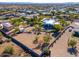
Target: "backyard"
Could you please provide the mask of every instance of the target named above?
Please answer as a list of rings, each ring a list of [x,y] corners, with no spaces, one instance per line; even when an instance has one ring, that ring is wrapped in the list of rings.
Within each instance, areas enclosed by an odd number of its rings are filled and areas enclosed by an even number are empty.
[[[27,53],[21,48],[11,41],[11,39],[7,38],[5,38],[1,33],[0,35],[0,56],[4,56],[8,57],[6,56],[11,57],[11,56],[15,57],[19,56],[23,57],[27,57],[32,56],[28,53]]]

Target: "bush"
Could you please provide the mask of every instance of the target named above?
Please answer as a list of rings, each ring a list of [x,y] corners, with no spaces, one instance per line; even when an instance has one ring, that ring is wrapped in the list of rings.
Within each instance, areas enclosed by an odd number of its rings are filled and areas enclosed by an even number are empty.
[[[44,42],[47,43],[49,43],[51,39],[52,39],[50,35],[46,35],[44,38]]]
[[[59,20],[61,25],[64,26],[70,25],[63,19],[62,19],[60,20]]]
[[[51,52],[49,49],[49,47],[48,49],[47,47],[43,49],[44,55],[44,57],[50,56]]]
[[[2,37],[2,33],[0,31],[0,44],[4,43],[3,42]]]
[[[68,45],[69,46],[73,47],[72,48],[76,46],[77,42],[76,40],[73,39],[69,40]]]
[[[2,33],[0,31],[0,37],[2,37]]]
[[[14,54],[13,53],[14,50],[12,46],[6,46],[4,50],[4,53],[10,54]]]
[[[64,28],[60,25],[57,24],[53,26],[56,28],[54,29],[58,30],[58,31],[63,29]]]

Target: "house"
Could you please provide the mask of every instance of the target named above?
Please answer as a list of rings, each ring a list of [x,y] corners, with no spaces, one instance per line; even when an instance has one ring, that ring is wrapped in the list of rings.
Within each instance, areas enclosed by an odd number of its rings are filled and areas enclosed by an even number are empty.
[[[79,13],[79,8],[75,8],[76,12]]]
[[[73,32],[74,34],[79,36],[79,20],[78,19],[73,22],[74,23],[73,28]]]
[[[49,18],[44,18],[43,21],[44,29],[54,29],[53,25],[57,24],[61,24],[55,19]]]
[[[49,11],[45,10],[38,10],[38,12],[44,15],[51,15],[51,13]]]
[[[12,30],[13,29],[13,25],[12,25],[8,22],[3,22],[2,24],[4,29],[8,30]]]
[[[73,32],[74,34],[79,36],[79,26],[75,26],[73,30]]]
[[[39,14],[30,14],[32,15],[27,15],[26,18],[30,19],[31,18],[38,17]]]

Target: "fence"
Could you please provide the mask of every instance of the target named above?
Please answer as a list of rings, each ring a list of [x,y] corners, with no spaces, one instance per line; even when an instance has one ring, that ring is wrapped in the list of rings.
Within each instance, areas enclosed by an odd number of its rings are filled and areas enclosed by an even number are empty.
[[[65,28],[56,38],[48,47],[49,49],[52,45],[53,47],[53,44],[62,36],[60,35],[64,35],[62,34],[69,28],[73,26],[69,26]]]
[[[8,35],[4,32],[5,31],[0,30],[3,34],[5,37],[10,38],[12,39],[12,43],[13,42],[19,46],[25,51],[31,54],[32,56],[37,57],[43,57],[43,53],[44,53],[43,51],[40,55],[36,53],[31,49],[24,45],[20,42]],[[68,28],[72,27],[73,26],[69,26],[65,28],[56,38],[48,47],[49,49],[61,36]]]
[[[38,54],[31,49],[26,46],[20,42],[18,41],[14,38],[13,38],[5,33],[4,31],[0,30],[3,34],[5,37],[10,38],[12,39],[12,43],[13,42],[19,46],[26,52],[30,53],[31,55],[31,56],[35,57],[39,57],[39,54]]]

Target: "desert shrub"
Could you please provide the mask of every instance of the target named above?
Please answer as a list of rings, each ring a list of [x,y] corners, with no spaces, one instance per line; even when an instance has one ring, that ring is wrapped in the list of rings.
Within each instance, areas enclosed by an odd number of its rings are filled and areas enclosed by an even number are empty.
[[[68,46],[71,46],[72,48],[76,46],[77,42],[75,39],[71,39],[70,41],[69,39]]]
[[[12,46],[6,46],[4,50],[4,53],[11,54],[13,54],[14,50]]]

